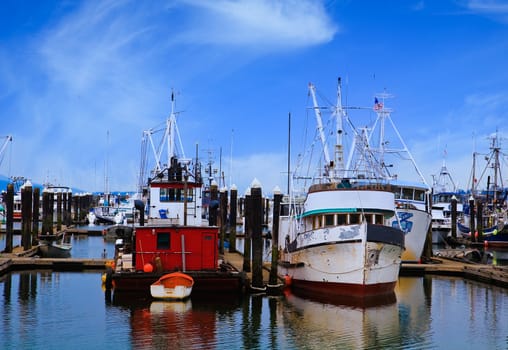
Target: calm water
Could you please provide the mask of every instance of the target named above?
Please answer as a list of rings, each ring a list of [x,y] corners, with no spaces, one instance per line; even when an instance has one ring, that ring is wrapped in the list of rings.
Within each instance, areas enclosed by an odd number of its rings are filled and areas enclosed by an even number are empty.
[[[458,278],[439,277],[399,278],[394,298],[377,305],[366,307],[306,299],[290,294],[274,297],[260,295],[233,297],[194,298],[186,302],[156,302],[141,296],[107,298],[102,286],[100,272],[75,273],[71,272],[28,271],[10,273],[0,278],[1,307],[0,336],[0,349],[173,349],[177,348],[194,349],[321,349],[326,348],[349,349],[385,348],[406,349],[508,349],[508,290]],[[101,257],[104,248],[111,257],[114,243],[105,243],[101,237],[72,237],[73,257]],[[501,252],[496,258],[498,262],[507,261]],[[4,241],[0,240],[0,249],[4,248]]]

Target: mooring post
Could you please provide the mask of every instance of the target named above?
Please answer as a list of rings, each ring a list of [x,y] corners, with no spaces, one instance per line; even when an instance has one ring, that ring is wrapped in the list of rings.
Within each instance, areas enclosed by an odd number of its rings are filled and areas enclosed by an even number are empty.
[[[453,195],[451,201],[451,235],[453,239],[457,239],[457,199],[455,195]]]
[[[269,229],[268,225],[269,223],[269,216],[270,204],[270,200],[269,198],[265,198],[264,201],[264,208],[263,206],[264,214],[264,225]]]
[[[40,189],[39,187],[35,187],[33,191],[33,208],[32,213],[33,211],[32,226],[32,245],[37,245],[37,240],[39,232],[39,225],[40,203]]]
[[[251,193],[250,220],[252,243],[252,287],[260,289],[264,287],[263,280],[263,239],[262,235],[263,219],[263,202],[261,184],[255,179],[251,186]]]
[[[57,232],[60,232],[62,228],[62,192],[58,191],[56,195],[57,198],[56,203],[57,201],[57,224],[56,226]]]
[[[430,222],[426,235],[426,239],[424,244],[423,257],[423,258],[427,260],[427,261],[431,259],[432,255],[432,225]],[[429,212],[431,212],[432,204],[432,193],[430,193],[429,197],[428,195],[427,210]]]
[[[470,216],[469,214],[470,220],[469,226],[470,230],[470,238],[471,242],[475,242],[475,202],[473,197],[472,195],[469,199],[469,210]]]
[[[272,250],[271,254],[272,256],[270,273],[269,278],[269,286],[277,286],[278,277],[277,270],[279,246],[279,232],[280,210],[280,204],[282,200],[282,194],[279,187],[275,187],[273,191],[274,195],[273,211],[272,226]]]
[[[42,202],[42,230],[41,234],[44,235],[52,234],[52,219],[49,207],[50,207],[50,193],[44,189],[42,197],[43,204]]]
[[[219,203],[218,202],[218,186],[216,182],[212,180],[212,183],[210,187],[210,201],[208,210],[209,212],[209,226],[216,226],[217,224],[217,215]]]
[[[483,204],[480,199],[477,202],[477,237],[475,237],[475,241],[478,242],[483,242]]]
[[[5,199],[6,209],[6,240],[5,253],[12,253],[13,247],[13,224],[14,190],[14,186],[12,183],[7,185],[7,190]]]
[[[248,188],[245,194],[244,203],[244,237],[243,272],[251,272],[251,234],[250,215],[251,207],[250,209],[251,203],[251,190],[252,189]]]
[[[236,238],[237,216],[237,187],[232,184],[230,194],[230,202],[229,225],[229,252],[236,252]]]
[[[93,195],[89,193],[89,194],[84,195],[81,199],[81,209],[79,212],[79,222],[84,222],[86,219],[86,217],[90,211],[92,207],[93,203]]]
[[[72,223],[72,190],[70,190],[64,193],[64,209],[65,207],[64,216],[64,223],[67,227],[71,225]]]
[[[227,202],[228,192],[226,187],[223,187],[220,191],[220,207],[219,211],[220,215],[220,237],[219,254],[224,254],[225,232],[227,225]]]
[[[21,244],[24,251],[29,250],[32,246],[31,235],[31,231],[32,221],[31,223],[32,215],[32,195],[33,197],[32,189],[32,185],[28,180],[21,188],[21,195],[22,217],[22,227]]]
[[[73,196],[72,201],[72,207],[74,208],[73,212],[74,214],[72,218],[71,216],[71,221],[76,222],[78,222],[80,208],[79,207],[81,195],[77,194],[79,195]]]

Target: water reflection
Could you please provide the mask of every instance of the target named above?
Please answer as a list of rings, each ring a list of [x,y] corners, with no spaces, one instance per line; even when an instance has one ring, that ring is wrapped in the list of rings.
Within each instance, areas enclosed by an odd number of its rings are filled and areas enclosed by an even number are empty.
[[[485,250],[485,252],[489,254],[492,258],[491,264],[497,266],[508,266],[508,249],[500,249],[502,248],[494,249],[490,249],[490,248]]]
[[[104,298],[105,293],[101,289],[100,273],[82,273],[37,271],[12,272],[0,278],[0,294],[4,296],[0,306],[2,318],[0,322],[0,349],[29,349],[66,348],[70,338],[76,348],[139,349],[199,348],[239,349],[292,348],[320,349],[325,348],[421,348],[506,348],[508,341],[506,330],[508,319],[508,290],[472,281],[441,276],[407,277],[400,278],[395,289],[395,295],[378,302],[364,302],[316,298],[289,293],[281,296],[251,295],[240,296],[220,295],[193,297],[185,302],[165,302],[152,300],[149,296],[126,295],[122,298]]]
[[[291,335],[294,339],[295,344],[298,348],[303,347],[318,348],[323,344],[337,348],[364,349],[373,347],[380,348],[390,346],[394,335],[399,333],[400,327],[400,320],[395,295],[376,300],[371,298],[367,303],[359,300],[338,300],[297,296],[287,292],[285,302],[281,306],[280,312],[282,316],[282,321],[285,328],[291,329]]]

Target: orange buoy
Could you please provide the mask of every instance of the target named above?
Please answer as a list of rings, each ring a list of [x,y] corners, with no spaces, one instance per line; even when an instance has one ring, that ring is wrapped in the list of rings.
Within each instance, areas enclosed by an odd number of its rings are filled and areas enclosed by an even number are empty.
[[[284,281],[286,286],[290,286],[292,281],[292,279],[287,273],[284,277]]]
[[[151,263],[147,263],[143,266],[143,270],[145,273],[149,273],[153,272],[153,268],[154,268],[152,264]]]

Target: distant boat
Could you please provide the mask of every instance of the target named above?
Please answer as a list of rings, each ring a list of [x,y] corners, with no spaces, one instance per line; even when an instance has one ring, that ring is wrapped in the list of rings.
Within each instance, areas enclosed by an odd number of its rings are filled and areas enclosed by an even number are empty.
[[[67,258],[71,256],[72,244],[65,242],[65,235],[39,235],[39,249],[43,258]]]
[[[115,240],[119,238],[122,239],[127,238],[132,236],[134,228],[135,227],[121,224],[115,224],[117,225],[110,226],[103,230],[103,233],[104,239],[109,240]]]
[[[167,300],[181,300],[186,298],[190,296],[194,282],[193,278],[190,276],[180,272],[175,272],[173,273],[165,274],[150,286],[150,292],[153,298]]]
[[[458,190],[452,177],[446,166],[444,159],[439,175],[433,179],[432,214],[432,244],[442,244],[446,243],[447,238],[451,237],[452,225],[452,200],[456,199],[456,207],[455,211],[457,220],[458,223],[463,217],[463,210],[465,199],[465,193]]]
[[[507,208],[508,188],[502,188],[501,159],[506,155],[501,150],[497,132],[489,138],[491,138],[490,154],[484,158],[487,162],[478,180],[475,175],[476,159],[477,153],[473,152],[473,178],[471,190],[471,196],[468,202],[464,206],[464,214],[461,220],[457,223],[458,230],[464,237],[476,240],[480,238],[475,236],[481,234],[482,239],[487,239],[494,244],[495,241],[501,242],[508,241],[503,235],[508,235],[508,213]],[[493,174],[487,176],[487,187],[483,190],[479,190],[478,187],[484,175],[490,172]],[[474,208],[469,207],[471,200],[474,200]],[[474,237],[471,237],[471,227],[473,225]],[[481,203],[481,212],[478,216],[478,211]]]

